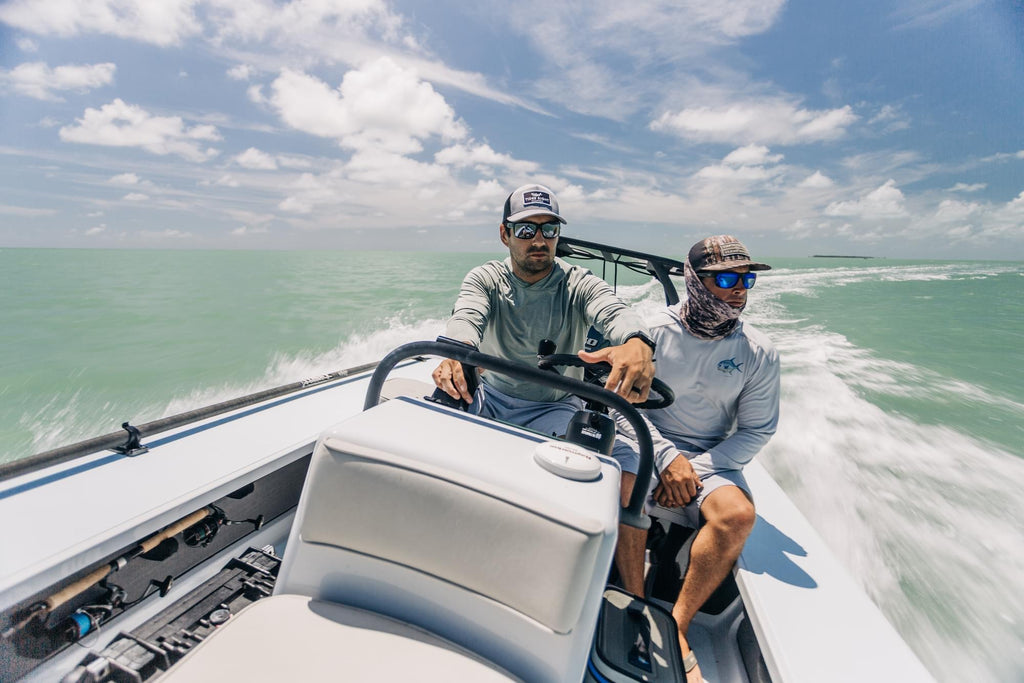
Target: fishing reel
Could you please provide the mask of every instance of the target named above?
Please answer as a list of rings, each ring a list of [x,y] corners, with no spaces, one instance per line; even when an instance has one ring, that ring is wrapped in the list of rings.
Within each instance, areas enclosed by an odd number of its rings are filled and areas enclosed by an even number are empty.
[[[264,516],[260,515],[253,519],[237,520],[230,520],[222,509],[215,505],[210,505],[211,514],[185,530],[182,535],[184,543],[190,547],[206,547],[214,540],[221,527],[242,524],[253,524],[254,530],[258,530],[263,526]]]
[[[100,585],[107,589],[107,595],[104,601],[80,607],[58,625],[56,629],[62,639],[71,643],[78,642],[87,635],[99,629],[101,625],[114,616],[115,612],[121,610],[137,601],[130,603],[125,602],[128,593],[122,588],[114,584],[106,584],[105,582]],[[149,588],[143,597],[149,596]]]

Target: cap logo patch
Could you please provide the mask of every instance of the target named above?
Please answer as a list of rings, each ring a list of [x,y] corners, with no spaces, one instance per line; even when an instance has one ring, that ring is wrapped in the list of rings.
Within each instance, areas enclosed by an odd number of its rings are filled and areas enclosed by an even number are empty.
[[[523,193],[523,207],[536,206],[551,209],[552,207],[550,196],[547,192],[533,190],[535,191],[528,191]]]
[[[718,244],[722,259],[749,259],[749,255],[743,245],[738,242],[727,242]]]

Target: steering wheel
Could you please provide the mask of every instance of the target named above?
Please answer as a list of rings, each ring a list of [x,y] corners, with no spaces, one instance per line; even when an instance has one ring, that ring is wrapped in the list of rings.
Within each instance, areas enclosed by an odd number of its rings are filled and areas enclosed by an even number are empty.
[[[553,354],[540,357],[537,366],[542,369],[550,369],[560,366],[584,368],[586,372],[584,381],[603,387],[612,369],[611,365],[605,362],[595,363],[585,362],[575,354]],[[658,378],[653,378],[648,399],[641,403],[633,405],[638,408],[649,409],[662,409],[672,404],[675,399],[674,393],[670,387]]]

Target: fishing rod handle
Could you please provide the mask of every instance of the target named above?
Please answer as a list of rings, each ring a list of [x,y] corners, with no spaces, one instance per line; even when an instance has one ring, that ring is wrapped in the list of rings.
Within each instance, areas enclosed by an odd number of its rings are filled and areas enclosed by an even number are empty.
[[[139,544],[142,551],[136,554],[144,554],[156,547],[163,541],[180,533],[202,520],[211,515],[213,511],[209,506],[196,511],[154,535],[146,539]]]
[[[83,592],[103,579],[112,572],[112,564],[107,564],[98,568],[89,574],[74,582],[56,593],[51,595],[43,602],[47,613],[51,613],[66,602]]]
[[[123,555],[51,595],[42,603],[48,613],[53,611],[68,601],[94,585],[110,574],[115,568],[119,568],[128,559],[145,553],[154,548],[167,538],[174,536],[210,515],[213,511],[208,506],[196,511],[143,541],[125,556]]]

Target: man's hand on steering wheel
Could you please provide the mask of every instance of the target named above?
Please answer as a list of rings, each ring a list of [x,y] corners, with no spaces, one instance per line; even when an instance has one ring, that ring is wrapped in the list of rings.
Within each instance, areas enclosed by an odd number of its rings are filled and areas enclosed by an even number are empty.
[[[464,373],[462,364],[458,361],[445,358],[431,374],[436,386],[456,400],[461,399],[470,405],[473,401],[473,396],[470,390]]]
[[[581,351],[577,354],[581,360],[590,363],[607,362],[612,368],[603,388],[614,392],[632,403],[641,403],[647,400],[655,373],[653,362],[653,351],[650,346],[640,339],[634,338],[621,345],[607,347],[593,352]]]

